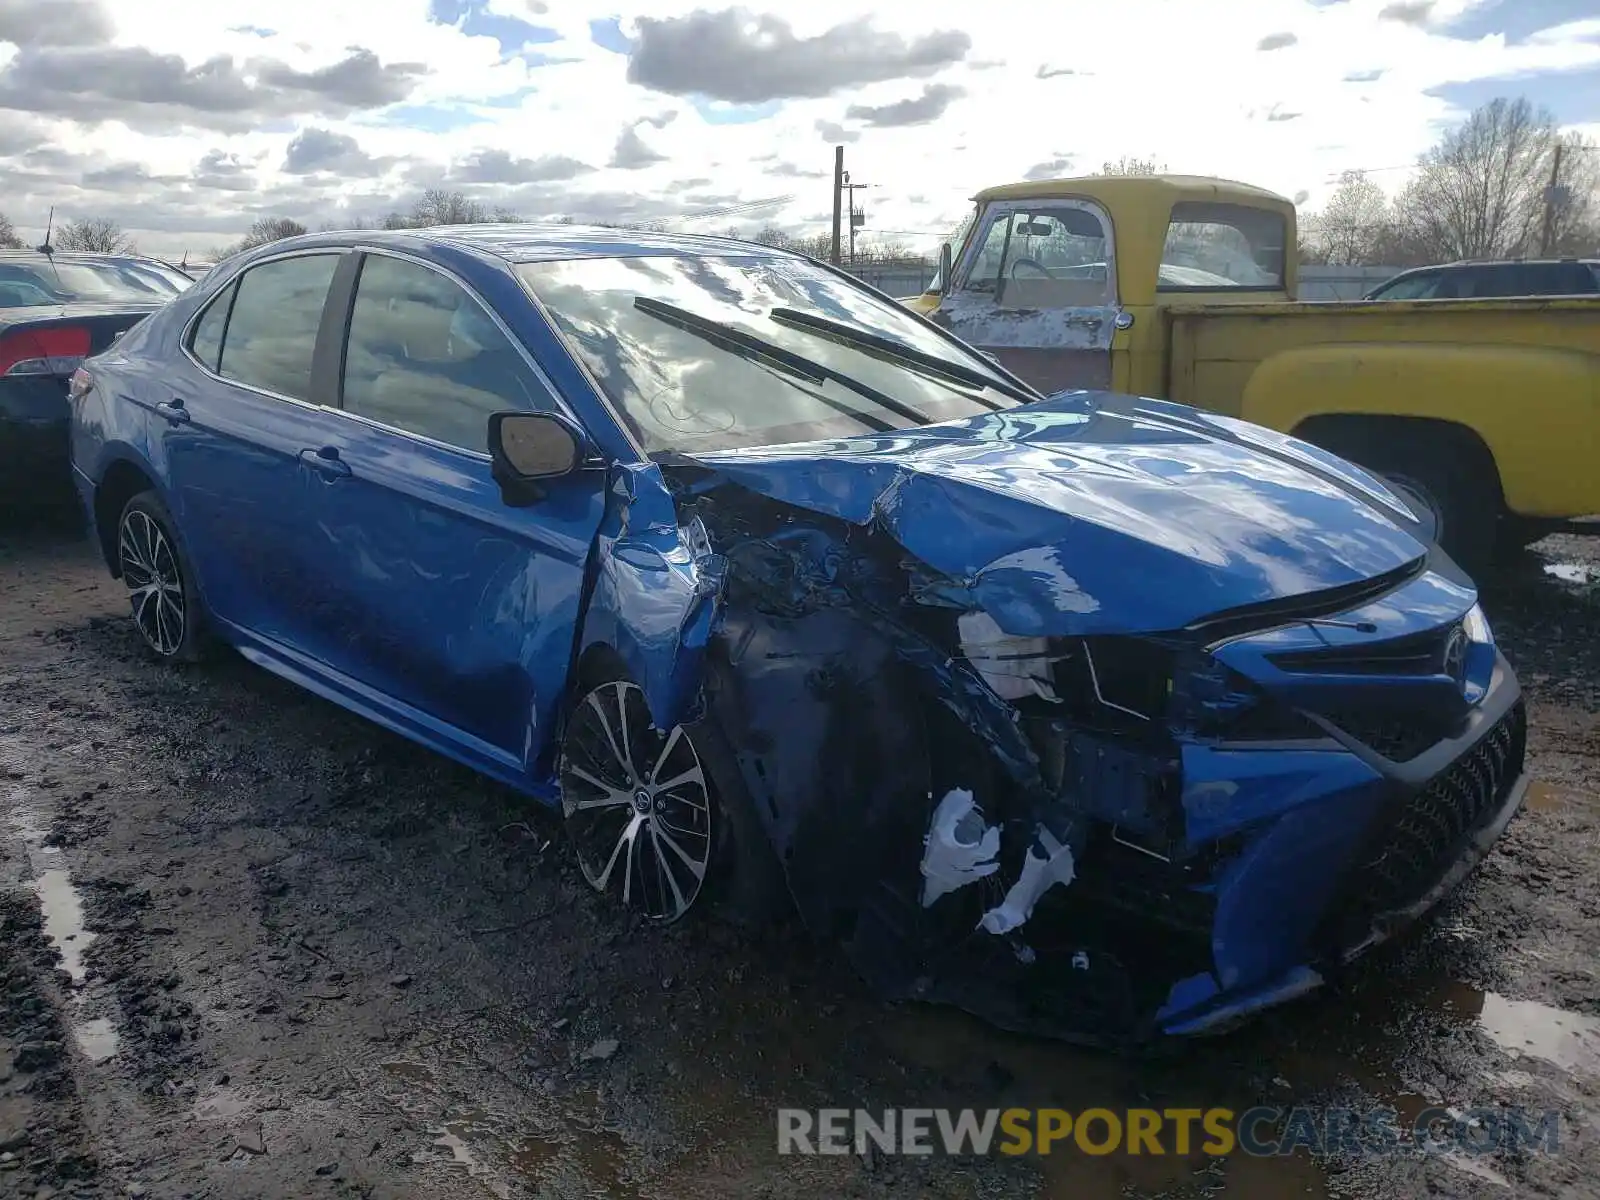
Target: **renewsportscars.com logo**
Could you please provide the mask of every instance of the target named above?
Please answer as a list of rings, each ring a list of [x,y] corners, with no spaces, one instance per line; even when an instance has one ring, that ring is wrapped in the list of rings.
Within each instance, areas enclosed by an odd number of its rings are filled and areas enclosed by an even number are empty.
[[[1091,1155],[1225,1155],[1282,1156],[1301,1150],[1317,1155],[1356,1157],[1454,1153],[1480,1155],[1525,1151],[1559,1154],[1560,1113],[1504,1107],[1426,1109],[1412,1122],[1403,1122],[1393,1109],[1259,1106],[1239,1112],[1225,1108],[1091,1108],[1076,1112],[1056,1108],[964,1109],[777,1109],[778,1154],[883,1154],[968,1156],[1079,1153]]]

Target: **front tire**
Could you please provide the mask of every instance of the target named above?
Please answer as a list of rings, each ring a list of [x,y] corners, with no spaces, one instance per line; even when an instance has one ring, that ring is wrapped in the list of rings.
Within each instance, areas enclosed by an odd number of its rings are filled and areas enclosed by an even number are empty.
[[[654,923],[671,924],[686,915],[699,898],[725,841],[713,789],[693,735],[681,724],[665,732],[654,727],[642,689],[630,680],[615,677],[588,689],[575,706],[565,729],[560,765],[560,784],[564,817],[584,878],[600,893],[613,895]]]
[[[661,731],[654,726],[643,690],[615,663],[586,677],[564,727],[558,774],[565,825],[583,875],[595,890],[618,899],[661,926],[679,921],[692,910],[713,910],[719,919],[750,929],[767,929],[779,924],[793,911],[782,869],[759,821],[737,763],[715,717]]]
[[[177,539],[174,521],[157,493],[149,489],[130,498],[117,520],[117,548],[119,573],[128,592],[133,622],[148,650],[160,661],[197,662],[203,654],[202,616],[193,573]]]

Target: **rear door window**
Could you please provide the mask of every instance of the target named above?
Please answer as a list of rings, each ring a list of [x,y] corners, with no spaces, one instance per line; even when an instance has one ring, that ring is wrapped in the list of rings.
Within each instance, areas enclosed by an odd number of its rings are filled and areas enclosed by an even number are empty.
[[[230,284],[211,300],[194,329],[190,344],[191,353],[209,370],[217,372],[229,312],[237,285]]]
[[[1501,298],[1537,294],[1539,290],[1538,272],[1530,270],[1522,264],[1508,263],[1474,267],[1460,273],[1464,284],[1459,294],[1463,298]]]
[[[488,415],[499,410],[554,410],[554,400],[512,342],[483,307],[453,280],[419,263],[371,253],[362,264],[350,321],[342,384],[343,408],[373,421],[466,450],[486,452]]]
[[[313,356],[327,294],[341,255],[331,251],[269,261],[244,272],[236,286],[236,294],[225,329],[218,371],[224,378],[288,398],[310,401]]]
[[[1563,262],[1551,265],[1550,295],[1563,295],[1591,294],[1597,290],[1592,268],[1580,262]]]

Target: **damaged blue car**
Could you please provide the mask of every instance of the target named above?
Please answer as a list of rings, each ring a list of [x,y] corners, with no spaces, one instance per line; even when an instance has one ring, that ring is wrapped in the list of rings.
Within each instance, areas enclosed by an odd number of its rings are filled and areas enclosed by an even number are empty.
[[[1413,512],[1372,477],[1315,447],[1246,424],[1166,403],[1092,392],[1041,396],[977,352],[835,269],[783,251],[726,240],[558,227],[483,227],[303,235],[234,258],[78,371],[72,381],[74,474],[110,570],[125,583],[138,633],[160,659],[190,660],[219,639],[260,665],[559,809],[588,882],[659,923],[717,903],[757,919],[789,905],[886,995],[953,1003],[1007,1026],[1116,1045],[1216,1029],[1316,986],[1438,901],[1476,865],[1518,809],[1524,793],[1525,706],[1467,577],[1423,536]]]

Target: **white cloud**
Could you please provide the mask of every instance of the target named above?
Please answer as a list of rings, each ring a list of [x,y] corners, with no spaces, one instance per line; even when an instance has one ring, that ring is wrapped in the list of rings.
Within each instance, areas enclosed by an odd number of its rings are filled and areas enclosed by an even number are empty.
[[[1319,203],[1340,169],[1407,164],[1459,113],[1427,91],[1445,84],[1526,76],[1600,64],[1595,21],[1571,22],[1525,38],[1452,39],[1451,22],[1469,13],[1482,26],[1490,0],[1437,0],[1424,19],[1382,19],[1394,0],[1124,0],[1116,5],[1041,5],[995,11],[960,0],[812,0],[803,6],[746,0],[752,18],[716,27],[819,54],[851,54],[828,95],[790,99],[800,87],[768,58],[750,57],[782,84],[783,98],[755,107],[703,102],[628,82],[629,55],[595,44],[589,22],[619,17],[621,36],[634,39],[721,4],[706,0],[610,0],[444,0],[463,29],[430,21],[430,0],[249,0],[97,0],[113,27],[111,49],[176,55],[190,72],[220,55],[232,58],[247,97],[233,119],[170,106],[138,110],[118,92],[103,104],[72,97],[68,112],[122,114],[95,126],[48,113],[0,109],[0,152],[37,139],[36,151],[0,159],[0,209],[30,234],[53,203],[59,216],[115,215],[151,253],[197,253],[235,238],[259,215],[287,215],[313,223],[350,211],[375,220],[431,183],[465,187],[487,204],[518,204],[535,215],[615,216],[721,208],[757,198],[792,195],[792,202],[746,217],[795,223],[830,211],[832,144],[818,130],[845,134],[852,175],[876,186],[861,195],[870,228],[940,233],[958,221],[971,192],[1059,160],[1082,172],[1123,155],[1155,157],[1174,170],[1239,178]],[[374,176],[286,173],[290,142],[308,128],[334,139],[353,138]],[[22,0],[0,0],[0,97],[8,72],[63,62],[95,47],[18,46],[3,39]],[[759,99],[762,79],[738,80],[741,62],[716,61],[720,91]],[[949,100],[936,121],[893,125],[894,113],[916,115],[928,92]],[[511,20],[542,27],[523,57],[504,54],[501,38],[521,38]],[[316,74],[349,59],[355,47],[377,57],[336,81]],[[901,70],[876,70],[865,60],[899,46]],[[97,83],[65,70],[51,86],[70,93]],[[405,92],[395,104],[363,106],[362,96]],[[869,38],[837,32],[865,16]],[[686,91],[673,71],[644,77]],[[616,156],[636,139],[651,153]],[[685,226],[720,231],[727,220]],[[126,88],[158,86],[131,76]]]

